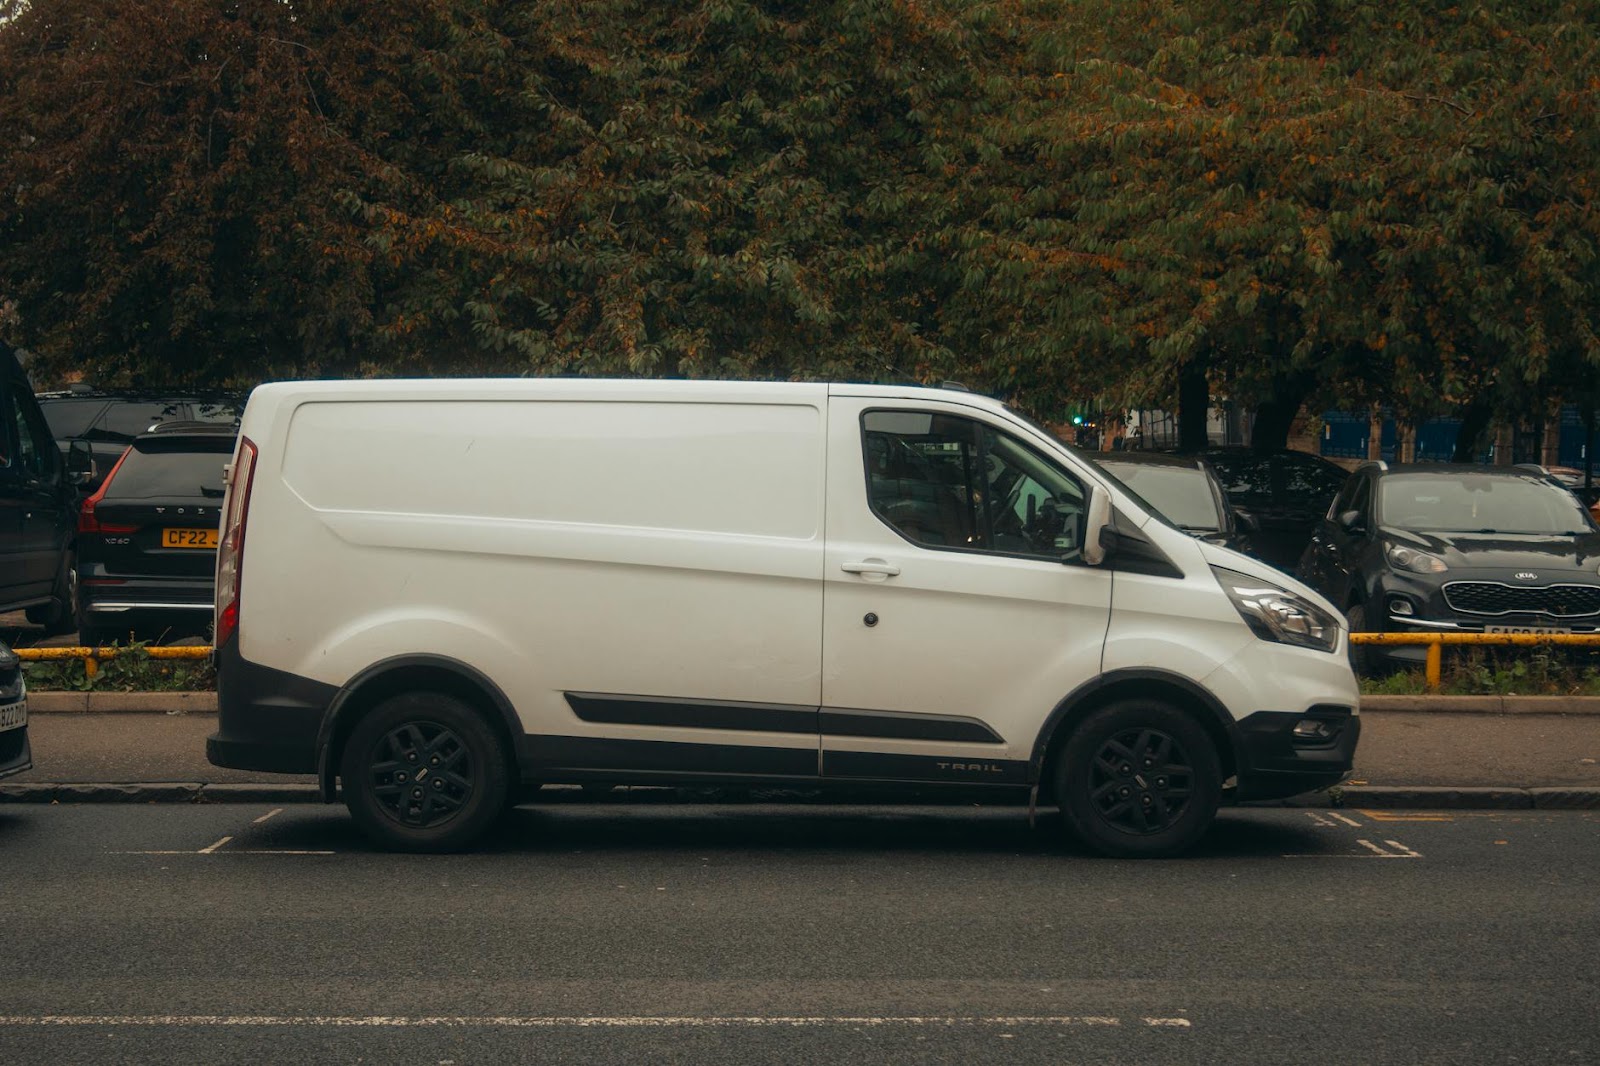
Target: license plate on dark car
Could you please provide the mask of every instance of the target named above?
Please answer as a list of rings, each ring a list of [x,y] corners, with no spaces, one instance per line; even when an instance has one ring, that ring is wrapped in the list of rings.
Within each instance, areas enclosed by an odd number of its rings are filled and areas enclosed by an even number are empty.
[[[1523,634],[1527,635],[1548,634],[1569,634],[1573,631],[1568,627],[1521,626],[1511,625],[1486,625],[1484,632],[1490,634]]]
[[[218,529],[166,528],[162,530],[162,548],[182,548],[215,549],[218,543]]]

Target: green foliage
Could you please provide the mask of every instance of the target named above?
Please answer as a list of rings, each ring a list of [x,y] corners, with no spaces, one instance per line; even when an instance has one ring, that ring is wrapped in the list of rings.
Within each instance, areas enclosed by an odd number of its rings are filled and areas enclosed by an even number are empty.
[[[95,676],[89,677],[83,660],[45,661],[24,663],[24,672],[28,688],[33,691],[94,691],[117,692],[153,691],[210,691],[216,688],[215,672],[210,659],[157,659],[150,657],[144,644],[132,644],[114,658],[99,661]]]
[[[1588,658],[1552,647],[1493,651],[1466,649],[1458,656],[1446,658],[1441,673],[1440,693],[1446,695],[1600,695],[1600,670]],[[1394,672],[1383,677],[1361,679],[1361,692],[1367,695],[1414,695],[1427,693],[1425,677],[1420,670]]]
[[[485,373],[964,380],[1050,417],[1094,395],[1113,403],[1168,403],[1181,365],[1197,363],[1237,399],[1384,400],[1419,415],[1485,392],[1528,404],[1590,375],[1600,355],[1596,334],[1597,5],[1591,0],[1460,6],[1416,0],[1296,0],[1288,5],[1190,0],[886,0],[641,2],[637,0],[395,0],[378,19],[356,3],[66,0],[29,6],[0,0],[0,306],[15,305],[13,337],[58,370],[85,368],[98,378],[242,383],[291,374]]]

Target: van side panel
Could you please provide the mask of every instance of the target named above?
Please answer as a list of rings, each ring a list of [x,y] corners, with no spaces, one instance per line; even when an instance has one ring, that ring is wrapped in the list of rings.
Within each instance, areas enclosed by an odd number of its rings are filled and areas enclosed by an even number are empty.
[[[669,402],[642,400],[336,398],[296,404],[272,421],[286,431],[278,448],[266,442],[256,480],[243,571],[241,643],[244,659],[338,687],[375,662],[408,652],[438,655],[470,665],[502,687],[527,732],[558,737],[817,749],[814,724],[788,732],[690,716],[684,728],[579,717],[566,693],[816,707],[820,698],[824,400],[797,402]]]

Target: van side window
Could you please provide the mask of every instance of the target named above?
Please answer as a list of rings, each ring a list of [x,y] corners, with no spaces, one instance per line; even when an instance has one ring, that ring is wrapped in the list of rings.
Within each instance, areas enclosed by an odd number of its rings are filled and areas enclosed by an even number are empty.
[[[930,412],[876,411],[863,416],[863,436],[869,503],[877,517],[908,539],[923,546],[1053,558],[1077,556],[1086,506],[1082,485],[1025,443],[974,420]]]

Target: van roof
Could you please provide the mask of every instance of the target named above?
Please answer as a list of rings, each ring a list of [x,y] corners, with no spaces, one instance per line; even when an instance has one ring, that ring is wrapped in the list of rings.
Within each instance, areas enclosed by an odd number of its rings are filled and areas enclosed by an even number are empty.
[[[768,402],[807,399],[818,401],[829,395],[937,400],[1004,411],[1001,402],[969,392],[912,385],[879,385],[840,383],[708,380],[569,378],[451,378],[273,382],[256,387],[251,401],[265,407],[289,400],[434,400],[481,401],[546,398],[587,399],[616,402],[630,400],[653,401]]]

